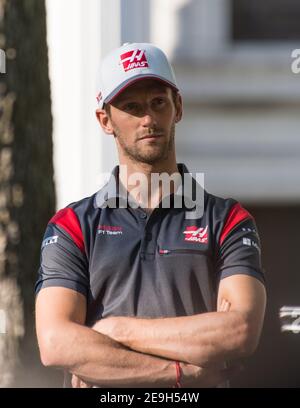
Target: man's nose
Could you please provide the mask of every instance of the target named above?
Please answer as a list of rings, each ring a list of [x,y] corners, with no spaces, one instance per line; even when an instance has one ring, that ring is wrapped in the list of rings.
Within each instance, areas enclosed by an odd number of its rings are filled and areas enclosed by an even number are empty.
[[[142,125],[146,127],[152,126],[157,123],[156,122],[156,121],[154,113],[149,109],[147,109],[143,114],[142,119]]]

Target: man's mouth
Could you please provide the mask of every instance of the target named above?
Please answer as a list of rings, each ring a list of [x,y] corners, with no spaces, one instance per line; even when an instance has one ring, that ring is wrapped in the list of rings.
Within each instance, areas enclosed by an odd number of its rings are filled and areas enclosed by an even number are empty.
[[[152,134],[148,134],[140,138],[139,140],[150,139],[156,139],[161,137],[164,135],[161,133],[152,133],[154,134],[150,133]]]

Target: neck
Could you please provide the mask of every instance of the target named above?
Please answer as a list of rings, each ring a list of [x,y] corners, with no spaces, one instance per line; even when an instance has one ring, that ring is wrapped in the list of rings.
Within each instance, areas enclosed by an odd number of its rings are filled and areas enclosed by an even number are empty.
[[[167,186],[153,182],[154,179],[153,174],[155,173],[159,175],[162,173],[166,173],[170,176],[177,177],[181,179],[179,175],[175,154],[172,159],[168,158],[167,160],[158,163],[150,164],[125,160],[120,160],[120,170],[119,177],[121,182],[127,189],[133,199],[139,203],[146,210],[150,211],[157,206],[164,196],[164,191],[172,193],[177,187],[177,183],[174,189],[174,183],[171,183]]]

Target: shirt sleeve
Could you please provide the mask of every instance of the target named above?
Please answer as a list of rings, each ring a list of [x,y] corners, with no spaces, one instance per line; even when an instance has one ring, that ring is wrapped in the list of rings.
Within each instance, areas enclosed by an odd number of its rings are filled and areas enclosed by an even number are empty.
[[[57,213],[50,221],[46,229],[42,244],[41,250],[40,265],[38,273],[38,278],[35,287],[36,295],[42,288],[56,286],[69,288],[79,292],[86,296],[89,288],[88,263],[85,251],[83,237],[79,221],[76,214],[72,208],[65,208]]]
[[[219,280],[229,276],[237,274],[243,274],[253,276],[265,284],[265,279],[261,263],[261,249],[260,240],[255,221],[251,214],[237,202],[230,211],[222,230],[220,238],[217,259],[217,271]]]

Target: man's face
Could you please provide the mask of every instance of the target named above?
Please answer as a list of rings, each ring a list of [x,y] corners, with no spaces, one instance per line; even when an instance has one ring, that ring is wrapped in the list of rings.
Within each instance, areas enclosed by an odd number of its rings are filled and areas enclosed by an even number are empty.
[[[138,82],[130,86],[114,99],[111,104],[110,115],[110,122],[119,148],[124,156],[135,162],[140,162],[153,165],[167,159],[169,155],[174,149],[175,123],[179,121],[181,117],[181,100],[178,95],[175,102],[174,102],[171,88],[167,87],[155,80],[146,79]]]

